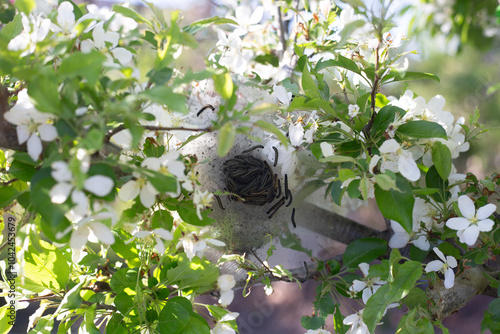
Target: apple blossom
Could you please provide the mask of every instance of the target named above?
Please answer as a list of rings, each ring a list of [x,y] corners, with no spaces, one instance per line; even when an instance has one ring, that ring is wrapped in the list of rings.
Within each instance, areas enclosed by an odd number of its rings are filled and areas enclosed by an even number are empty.
[[[30,156],[34,161],[38,161],[39,157],[43,150],[42,141],[50,142],[56,139],[58,134],[54,125],[50,124],[50,120],[55,116],[51,114],[38,111],[30,100],[27,89],[23,89],[18,94],[18,101],[9,111],[5,112],[4,117],[7,121],[17,126],[16,130],[19,144],[27,143],[27,149]]]
[[[234,321],[239,315],[239,313],[235,312],[230,312],[226,314],[216,323],[216,324],[210,332],[212,334],[236,334],[236,331],[228,324],[225,322]]]
[[[381,156],[382,160],[381,167],[381,171],[389,170],[396,173],[399,172],[406,178],[411,181],[417,181],[420,177],[420,171],[413,157],[411,152],[402,148],[400,144],[394,139],[390,139],[383,142],[379,149]]]
[[[432,271],[439,272],[443,273],[445,278],[444,284],[445,288],[449,289],[453,287],[454,283],[455,276],[454,272],[452,268],[454,268],[458,266],[456,259],[452,256],[447,256],[445,257],[443,253],[436,247],[434,247],[433,250],[438,256],[441,260],[433,260],[427,264],[425,270],[427,273]]]
[[[451,218],[446,222],[446,226],[457,231],[457,235],[460,241],[472,247],[476,242],[480,232],[487,232],[492,230],[494,223],[489,217],[496,211],[496,206],[490,203],[480,208],[476,211],[473,201],[466,195],[463,195],[458,198],[458,207],[463,217],[459,217]]]
[[[125,244],[129,243],[136,239],[151,237],[155,240],[155,244],[154,248],[157,253],[161,255],[165,253],[165,247],[162,240],[169,241],[173,240],[173,236],[168,230],[161,228],[157,228],[150,231],[138,231],[134,233],[132,238],[126,241]]]
[[[365,263],[361,263],[358,265],[362,272],[365,277],[363,280],[354,280],[352,284],[349,288],[350,291],[356,294],[362,291],[362,299],[365,304],[372,295],[383,285],[388,282],[382,280],[378,277],[371,278],[367,278],[369,271],[369,264]]]
[[[37,43],[43,40],[47,37],[51,23],[50,19],[42,19],[42,13],[35,17],[32,13],[28,16],[21,12],[23,31],[9,42],[6,48],[11,51],[24,51],[21,53],[21,57],[34,53]]]

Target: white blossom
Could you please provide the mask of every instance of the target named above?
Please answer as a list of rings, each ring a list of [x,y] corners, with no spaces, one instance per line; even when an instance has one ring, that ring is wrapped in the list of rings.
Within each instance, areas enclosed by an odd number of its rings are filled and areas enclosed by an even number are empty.
[[[225,314],[216,324],[213,329],[211,329],[210,333],[213,334],[236,334],[236,332],[229,324],[225,323],[229,321],[234,321],[239,315],[239,313],[235,312],[230,312],[226,314]]]
[[[224,242],[215,239],[209,238],[204,238],[201,236],[209,230],[205,228],[198,233],[192,232],[184,235],[180,240],[176,247],[178,248],[182,246],[187,257],[191,261],[194,256],[201,257],[208,246],[207,243],[217,247],[221,247],[226,246]]]
[[[413,157],[411,152],[402,148],[400,144],[394,139],[389,139],[382,144],[379,149],[382,159],[381,167],[381,171],[389,170],[396,173],[399,172],[406,178],[411,181],[417,181],[420,177],[420,171]]]
[[[457,235],[459,238],[460,242],[465,243],[470,246],[473,246],[476,242],[480,232],[487,232],[492,230],[494,223],[489,217],[495,212],[496,208],[495,204],[488,204],[480,208],[476,212],[474,203],[467,195],[463,195],[458,198],[458,207],[463,217],[457,217],[451,218],[446,222],[446,226],[457,231]]]
[[[452,256],[447,256],[445,257],[443,253],[436,247],[434,247],[433,250],[438,256],[441,260],[433,260],[427,264],[425,270],[427,273],[432,271],[439,272],[443,273],[445,278],[444,284],[445,288],[449,289],[449,288],[453,287],[455,277],[454,272],[452,268],[454,268],[458,266],[456,259]]]
[[[173,237],[171,233],[167,230],[162,228],[157,228],[150,231],[138,231],[134,233],[132,238],[126,241],[126,245],[137,238],[146,238],[151,237],[155,240],[155,244],[154,248],[157,253],[161,255],[165,253],[165,248],[163,240],[168,241],[172,241]]]
[[[345,333],[348,334],[369,334],[370,332],[368,329],[367,325],[363,322],[363,309],[358,312],[350,315],[344,318],[343,323],[345,325],[349,325],[352,327]]]
[[[57,139],[57,131],[54,125],[50,124],[49,122],[53,115],[49,113],[45,113],[38,111],[30,100],[27,89],[24,89],[19,92],[17,102],[9,111],[4,114],[4,118],[9,122],[16,125],[16,130],[19,144],[27,143],[27,149],[30,156],[34,161],[38,161],[39,157],[43,150],[42,141],[48,142]]]
[[[349,117],[353,118],[357,116],[359,112],[360,108],[358,105],[354,104],[350,104],[348,107],[348,113]]]
[[[42,13],[35,17],[31,13],[28,17],[23,13],[21,13],[23,29],[21,33],[12,39],[7,46],[7,49],[11,51],[24,51],[21,53],[21,57],[31,54],[35,51],[37,43],[43,40],[47,37],[51,23],[50,19],[42,19]]]
[[[362,291],[362,299],[365,304],[372,295],[383,285],[388,282],[382,280],[378,277],[371,278],[367,278],[369,271],[369,264],[365,263],[360,263],[359,266],[365,278],[362,280],[354,280],[352,284],[349,288],[350,291],[356,294]]]

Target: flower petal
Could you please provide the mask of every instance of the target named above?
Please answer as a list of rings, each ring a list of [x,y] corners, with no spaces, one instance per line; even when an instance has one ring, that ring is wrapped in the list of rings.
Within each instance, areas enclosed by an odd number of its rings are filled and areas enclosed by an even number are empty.
[[[478,209],[476,214],[476,218],[480,220],[481,220],[485,219],[489,217],[496,211],[496,207],[495,205],[490,203]]]
[[[84,185],[84,189],[88,191],[97,196],[102,197],[108,195],[111,191],[114,185],[113,181],[110,177],[101,175],[95,175],[86,179]]]
[[[476,212],[475,208],[474,203],[469,197],[465,195],[461,195],[458,199],[458,206],[461,213],[464,217],[470,220],[471,219],[475,217]]]
[[[33,160],[34,161],[38,161],[43,149],[42,144],[40,139],[37,134],[32,134],[29,139],[27,143],[27,145],[28,153]]]
[[[454,269],[448,268],[444,274],[445,280],[444,279],[444,284],[445,288],[449,289],[453,287],[454,286],[454,282],[455,276],[453,270]]]
[[[434,247],[433,250],[443,262],[446,262],[446,258],[441,250],[438,249],[440,248]]]
[[[65,202],[69,196],[72,189],[73,189],[73,185],[69,183],[64,182],[60,182],[53,186],[49,192],[49,195],[51,199],[52,203],[59,204],[61,204]]]
[[[56,128],[53,125],[49,124],[43,124],[38,127],[38,132],[42,141],[52,141],[56,139],[58,135]]]
[[[150,191],[150,189],[146,186],[140,190],[140,198],[141,202],[145,207],[149,208],[155,203],[156,199],[156,193]]]
[[[113,234],[109,228],[105,224],[98,222],[91,222],[90,227],[95,236],[99,239],[102,243],[110,245],[114,243],[115,242],[115,238]]]
[[[477,223],[477,225],[480,231],[485,232],[491,231],[494,225],[494,222],[490,219],[483,219]]]
[[[427,264],[425,269],[426,273],[433,271],[434,272],[441,270],[443,266],[443,262],[439,260],[433,260]]]
[[[140,193],[140,189],[136,180],[130,180],[124,184],[118,194],[118,196],[122,201],[126,202],[136,198],[139,194]]]
[[[466,244],[470,246],[474,245],[476,242],[480,231],[478,226],[476,225],[471,225],[464,231],[463,238]]]
[[[379,149],[380,153],[394,153],[400,148],[400,144],[394,139],[390,139],[390,140],[385,141],[380,147]]]
[[[18,125],[16,128],[17,135],[19,144],[22,144],[28,140],[31,134],[29,130],[28,126],[22,125]]]
[[[420,177],[420,171],[416,163],[411,156],[407,157],[401,156],[400,157],[398,161],[398,167],[401,174],[407,179],[411,181],[417,181]]]
[[[470,226],[470,222],[468,219],[460,217],[454,217],[456,218],[451,218],[446,222],[446,226],[447,226],[452,229],[457,230],[462,230],[467,228]]]
[[[163,239],[168,241],[173,240],[173,236],[172,235],[168,230],[161,228],[157,228],[153,230],[153,233],[157,235]]]

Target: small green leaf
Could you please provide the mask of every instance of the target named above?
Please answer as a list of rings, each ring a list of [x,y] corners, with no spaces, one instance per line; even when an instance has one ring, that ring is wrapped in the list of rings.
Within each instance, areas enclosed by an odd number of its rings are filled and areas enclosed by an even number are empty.
[[[301,319],[301,324],[303,328],[311,330],[318,329],[324,326],[325,324],[325,317],[317,316],[318,315],[315,315],[311,316],[303,316]]]
[[[218,143],[217,152],[220,157],[223,157],[227,155],[233,146],[236,138],[236,130],[234,126],[231,122],[226,122],[220,129],[218,139]]]
[[[359,264],[363,262],[369,263],[378,257],[384,255],[387,251],[387,242],[384,240],[376,238],[361,238],[363,239],[358,239],[350,243],[347,247],[343,255],[343,264],[345,268],[352,269],[356,269]]]
[[[432,160],[436,169],[443,180],[447,180],[450,174],[452,166],[451,162],[452,158],[451,153],[448,147],[440,142],[436,141],[432,147]]]
[[[445,130],[440,124],[433,122],[421,120],[416,121],[408,121],[407,123],[400,125],[397,129],[397,134],[415,138],[441,138],[446,139],[448,138]]]
[[[237,26],[238,24],[237,22],[231,19],[227,18],[223,18],[216,16],[210,18],[197,21],[184,28],[184,30],[193,34],[201,30],[211,26],[214,25],[231,24]]]
[[[228,100],[231,98],[234,92],[234,85],[230,74],[226,72],[219,74],[215,74],[213,77],[215,90],[221,95],[223,99]]]
[[[277,136],[277,137],[283,145],[287,145],[288,141],[285,135],[275,126],[265,121],[261,120],[256,120],[255,125],[266,131],[271,133]]]
[[[321,99],[322,97],[320,92],[318,88],[318,84],[314,80],[308,68],[307,56],[305,55],[299,59],[299,67],[302,71],[302,77],[301,84],[306,96],[312,99]]]

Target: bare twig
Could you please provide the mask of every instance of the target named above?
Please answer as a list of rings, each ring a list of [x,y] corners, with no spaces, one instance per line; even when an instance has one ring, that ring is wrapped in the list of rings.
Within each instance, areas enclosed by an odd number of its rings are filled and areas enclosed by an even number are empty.
[[[213,129],[209,127],[210,128],[195,128],[175,127],[171,127],[151,126],[144,125],[142,126],[145,130],[154,131],[183,131],[204,132],[209,132],[213,131]],[[108,132],[105,138],[105,141],[108,142],[112,136],[121,131],[126,129],[126,127],[122,124],[117,127],[110,130]]]

